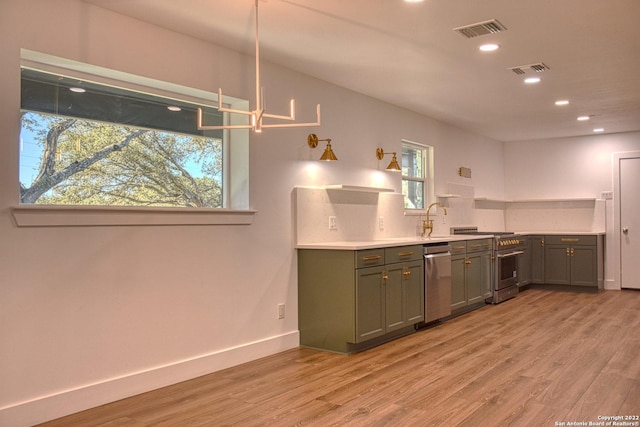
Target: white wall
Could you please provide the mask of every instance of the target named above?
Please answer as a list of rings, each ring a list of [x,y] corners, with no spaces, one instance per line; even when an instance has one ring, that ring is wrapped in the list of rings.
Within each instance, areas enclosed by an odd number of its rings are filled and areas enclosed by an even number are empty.
[[[472,184],[479,195],[503,197],[502,144],[278,67],[263,64],[263,81],[270,108],[286,108],[289,97],[297,98],[300,120],[312,119],[316,102],[323,105],[323,126],[317,129],[265,130],[263,134],[252,136],[250,151],[250,206],[259,211],[252,226],[169,226],[16,228],[8,209],[18,203],[18,149],[20,89],[20,47],[31,50],[214,92],[218,87],[238,98],[253,99],[253,58],[105,11],[77,0],[5,0],[0,3],[0,136],[0,156],[4,161],[0,173],[0,426],[28,425],[298,346],[296,261],[292,229],[292,189],[298,185],[346,184],[390,187],[400,191],[400,177],[382,171],[374,153],[378,145],[388,151],[399,151],[401,138],[436,146],[436,193],[446,192],[448,183]],[[333,147],[340,160],[329,165],[308,159],[320,157],[320,149],[310,153],[305,138],[310,131],[333,139]],[[459,166],[471,167],[474,179],[466,181],[455,174]],[[276,305],[287,303],[287,318],[276,320]]]
[[[505,144],[505,194],[508,199],[562,198],[601,198],[603,191],[614,191],[612,154],[618,152],[640,151],[640,132],[627,133],[531,141]],[[604,209],[606,238],[605,249],[605,289],[620,289],[620,284],[615,273],[619,268],[620,262],[618,253],[613,250],[614,234],[620,231],[613,229],[613,204],[616,200],[606,200]]]

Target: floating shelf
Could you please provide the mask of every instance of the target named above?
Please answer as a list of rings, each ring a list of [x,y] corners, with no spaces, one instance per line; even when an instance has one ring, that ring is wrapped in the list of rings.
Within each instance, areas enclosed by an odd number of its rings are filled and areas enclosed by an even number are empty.
[[[338,185],[328,185],[324,186],[325,189],[330,190],[356,191],[359,192],[371,192],[375,193],[386,192],[394,192],[393,189],[373,187],[346,185],[336,184]]]
[[[495,199],[485,198],[482,197],[473,199],[477,202],[502,203],[536,203],[575,202],[594,202],[598,199],[594,198],[569,198],[547,199],[515,199],[511,200]]]
[[[558,199],[517,199],[509,201],[509,203],[554,203],[559,202],[557,203],[568,202],[594,202],[598,199],[594,198],[560,198]]]
[[[447,193],[445,194],[436,195],[437,198],[461,198],[461,195],[457,194],[456,194]]]

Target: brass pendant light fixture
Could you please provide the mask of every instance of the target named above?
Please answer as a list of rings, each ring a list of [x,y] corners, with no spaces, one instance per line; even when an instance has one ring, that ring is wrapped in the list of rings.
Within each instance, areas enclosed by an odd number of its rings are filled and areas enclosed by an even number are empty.
[[[382,148],[377,148],[376,151],[376,156],[378,160],[383,160],[384,156],[390,154],[392,154],[392,159],[388,166],[386,168],[387,171],[401,171],[401,168],[397,161],[396,152],[387,153],[386,154]]]
[[[327,145],[324,152],[320,158],[321,161],[336,161],[338,160],[332,149],[331,144],[331,138],[323,139],[319,139],[316,134],[313,133],[308,135],[307,141],[310,148],[316,148],[320,140],[321,141],[327,141]]]

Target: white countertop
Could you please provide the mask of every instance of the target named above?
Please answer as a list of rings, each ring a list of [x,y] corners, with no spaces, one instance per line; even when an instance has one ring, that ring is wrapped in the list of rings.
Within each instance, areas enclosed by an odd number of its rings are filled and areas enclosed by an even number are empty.
[[[596,232],[574,231],[519,231],[515,234],[526,235],[582,235],[587,236],[600,235],[604,235],[607,233],[603,231],[601,232]]]
[[[439,243],[466,240],[473,240],[493,237],[490,235],[448,235],[446,236],[438,236],[421,238],[417,237],[390,238],[366,241],[343,241],[325,242],[305,244],[300,244],[296,245],[296,249],[320,249],[343,250],[352,250],[373,249],[389,247],[416,245],[424,245],[434,243]]]
[[[453,242],[456,241],[484,239],[494,237],[491,235],[446,235],[421,238],[417,237],[386,238],[366,241],[342,241],[324,242],[301,244],[296,245],[296,249],[319,249],[342,250],[359,250],[414,245],[425,245],[433,243]],[[526,235],[604,235],[605,232],[564,231],[519,231],[515,234]]]

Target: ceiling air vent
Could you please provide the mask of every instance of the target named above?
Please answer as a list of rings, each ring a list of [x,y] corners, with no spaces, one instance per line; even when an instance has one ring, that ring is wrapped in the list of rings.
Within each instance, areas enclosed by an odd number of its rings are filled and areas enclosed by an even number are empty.
[[[514,72],[515,74],[522,75],[528,72],[528,71],[532,71],[536,73],[544,72],[551,69],[545,63],[537,63],[535,64],[531,64],[508,68],[510,70]]]
[[[452,30],[457,32],[463,36],[470,39],[478,36],[497,33],[508,29],[503,25],[496,19],[491,20],[482,22],[461,27],[455,28]]]

